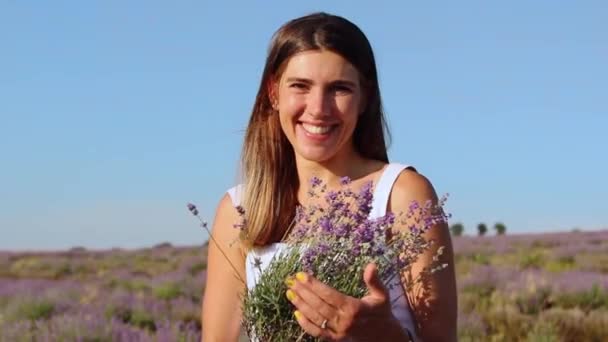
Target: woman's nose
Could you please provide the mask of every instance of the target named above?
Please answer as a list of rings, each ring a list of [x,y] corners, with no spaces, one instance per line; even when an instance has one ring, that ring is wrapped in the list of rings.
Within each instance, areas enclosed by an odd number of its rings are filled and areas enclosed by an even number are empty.
[[[316,118],[319,117],[328,116],[331,111],[331,97],[322,89],[316,89],[309,93],[307,105],[307,113],[311,116]]]

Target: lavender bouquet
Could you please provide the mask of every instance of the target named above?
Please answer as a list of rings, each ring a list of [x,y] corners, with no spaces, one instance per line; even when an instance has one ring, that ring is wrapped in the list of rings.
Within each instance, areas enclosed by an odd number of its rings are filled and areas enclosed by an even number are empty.
[[[350,180],[346,177],[341,180],[342,187],[338,191],[329,190],[318,177],[311,179],[309,197],[317,199],[316,204],[298,207],[293,224],[284,241],[288,247],[277,253],[263,270],[258,260],[255,264],[261,274],[255,286],[244,294],[242,301],[242,324],[251,339],[261,341],[318,341],[313,337],[305,334],[293,316],[294,306],[287,300],[285,293],[288,288],[284,280],[300,271],[314,275],[317,279],[345,294],[357,298],[365,297],[367,290],[363,277],[363,270],[368,263],[375,262],[380,277],[388,287],[402,286],[399,281],[401,274],[408,274],[413,262],[434,243],[424,238],[424,233],[437,223],[444,222],[450,217],[441,210],[447,197],[442,197],[435,207],[430,201],[421,205],[415,202],[410,205],[408,212],[397,215],[390,213],[378,218],[369,218],[373,197],[372,182],[367,183],[357,192],[352,191]],[[440,245],[434,258],[435,264],[422,272],[415,278],[410,277],[403,285],[408,291],[430,274],[444,268],[448,265],[439,263],[438,258],[444,248]],[[235,226],[243,230],[242,235],[246,236],[246,213],[239,207],[243,221]],[[393,302],[399,298],[390,298]]]

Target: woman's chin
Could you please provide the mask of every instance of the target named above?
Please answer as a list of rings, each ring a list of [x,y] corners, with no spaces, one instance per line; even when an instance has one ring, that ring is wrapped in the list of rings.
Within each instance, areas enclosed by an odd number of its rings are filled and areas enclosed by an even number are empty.
[[[298,157],[308,161],[321,163],[326,161],[334,157],[335,153],[326,149],[318,148],[303,148],[299,149],[296,153]]]

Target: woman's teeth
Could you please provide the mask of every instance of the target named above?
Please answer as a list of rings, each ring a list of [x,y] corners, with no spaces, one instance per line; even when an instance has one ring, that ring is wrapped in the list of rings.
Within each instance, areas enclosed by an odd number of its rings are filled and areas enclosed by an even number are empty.
[[[318,126],[305,123],[302,123],[302,126],[306,132],[313,134],[325,134],[329,132],[332,128],[334,126]]]

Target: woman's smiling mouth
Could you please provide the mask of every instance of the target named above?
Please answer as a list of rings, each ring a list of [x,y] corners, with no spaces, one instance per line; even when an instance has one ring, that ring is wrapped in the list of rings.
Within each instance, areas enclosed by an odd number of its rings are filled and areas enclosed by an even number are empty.
[[[331,134],[339,124],[330,124],[332,125],[325,124],[321,125],[302,122],[298,122],[298,127],[301,127],[303,132],[306,137],[313,140],[320,141],[325,140],[330,137]]]

